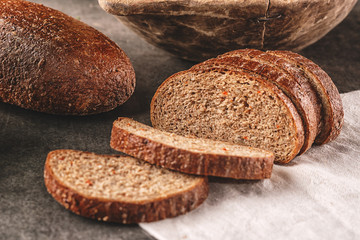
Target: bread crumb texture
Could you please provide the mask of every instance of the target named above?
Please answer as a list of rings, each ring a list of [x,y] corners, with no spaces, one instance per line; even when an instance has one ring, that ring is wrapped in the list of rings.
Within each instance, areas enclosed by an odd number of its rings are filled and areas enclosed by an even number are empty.
[[[199,183],[204,178],[178,173],[155,166],[134,158],[125,156],[101,156],[91,153],[80,153],[76,151],[67,151],[54,155],[49,160],[49,164],[54,176],[66,186],[77,192],[87,197],[106,199],[110,201],[120,201],[137,202],[157,199],[166,197],[173,194],[191,189]]]
[[[193,135],[199,137],[232,142],[238,144],[250,146],[274,151],[277,161],[287,161],[293,154],[297,138],[293,119],[286,105],[268,86],[255,77],[251,77],[233,72],[212,69],[211,71],[186,71],[171,78],[159,87],[152,104],[152,123],[157,128],[182,135]]]

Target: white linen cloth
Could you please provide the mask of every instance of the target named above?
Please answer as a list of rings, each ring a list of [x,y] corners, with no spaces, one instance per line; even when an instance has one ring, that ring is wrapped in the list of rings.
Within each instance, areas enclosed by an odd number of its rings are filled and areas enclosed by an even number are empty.
[[[278,240],[287,239],[334,239],[339,240],[360,239],[360,91],[342,94],[345,116],[345,122],[341,133],[335,141],[321,146],[313,146],[308,152],[298,157],[286,166],[275,165],[270,179],[259,181],[232,181],[213,179],[210,184],[210,193],[208,198],[200,207],[189,213],[181,216],[152,223],[144,223],[139,225],[157,239],[164,240],[204,239],[211,240],[244,239],[248,240],[259,239],[274,239]]]

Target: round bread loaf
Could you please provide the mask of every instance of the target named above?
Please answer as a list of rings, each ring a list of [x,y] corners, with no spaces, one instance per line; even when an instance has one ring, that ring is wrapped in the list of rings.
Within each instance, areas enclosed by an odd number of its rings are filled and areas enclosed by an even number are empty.
[[[297,51],[317,41],[344,19],[356,3],[356,0],[245,0],[113,0],[98,0],[103,9],[116,16],[123,22],[151,43],[156,45],[182,58],[197,61],[201,61],[232,50],[244,48],[269,49],[284,49]]]
[[[21,0],[1,0],[0,6],[0,101],[16,105],[24,108],[53,114],[76,115],[82,115],[98,113],[111,110],[123,103],[132,95],[135,87],[135,74],[130,61],[124,52],[110,39],[95,29],[79,21],[56,10],[37,4]]]

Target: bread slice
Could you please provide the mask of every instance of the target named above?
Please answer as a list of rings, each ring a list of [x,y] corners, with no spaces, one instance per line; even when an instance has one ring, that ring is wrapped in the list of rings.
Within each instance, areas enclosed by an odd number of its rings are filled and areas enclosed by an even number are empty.
[[[155,94],[151,103],[151,120],[154,127],[181,135],[193,135],[199,137],[231,142],[269,150],[275,153],[275,163],[286,163],[292,160],[298,153],[304,142],[304,131],[301,119],[295,107],[286,95],[273,84],[260,76],[239,69],[236,71],[223,68],[189,70],[175,74],[164,81]]]
[[[316,64],[312,61],[296,53],[288,51],[268,51],[267,53],[281,57],[288,60],[290,62],[295,65],[303,71],[309,81],[310,84],[315,88],[322,105],[323,125],[322,131],[319,134],[315,140],[315,144],[324,144],[333,140],[339,135],[344,121],[344,113],[341,98],[337,88],[327,73]]]
[[[277,86],[291,99],[301,116],[304,124],[305,132],[305,142],[299,154],[306,152],[312,145],[321,127],[321,106],[316,95],[315,89],[312,88],[305,77],[303,77],[297,68],[292,66],[285,60],[276,56],[268,54],[262,51],[253,49],[240,49],[242,50],[237,50],[218,56],[219,62],[229,57],[233,58],[234,57],[242,58],[235,63],[235,67],[245,68],[249,71],[255,65],[252,61],[258,62],[261,66],[252,70],[258,73],[264,75]],[[266,65],[262,67],[261,65]]]
[[[194,176],[166,170],[131,157],[125,156],[98,155],[93,153],[71,150],[56,150],[49,153],[46,160],[44,174],[45,184],[49,193],[63,206],[76,214],[86,217],[104,221],[127,223],[150,222],[170,217],[174,217],[192,210],[197,207],[207,198],[208,192],[207,178]]]
[[[162,131],[140,123],[128,118],[119,118],[114,122],[111,137],[111,147],[115,149],[157,165],[182,172],[201,175],[207,175],[239,179],[259,179],[270,178],[274,159],[274,153],[259,149],[223,142],[197,138],[180,136],[172,133]]]

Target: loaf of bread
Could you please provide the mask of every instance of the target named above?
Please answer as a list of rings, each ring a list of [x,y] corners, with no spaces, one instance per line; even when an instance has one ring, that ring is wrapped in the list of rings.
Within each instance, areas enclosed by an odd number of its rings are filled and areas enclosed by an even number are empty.
[[[151,120],[154,127],[163,130],[186,136],[190,135],[194,136],[231,142],[269,150],[275,153],[275,163],[286,163],[290,161],[298,154],[302,154],[311,147],[314,142],[321,144],[336,138],[340,131],[343,121],[343,113],[341,99],[335,86],[329,77],[321,68],[311,61],[295,53],[283,51],[266,52],[250,49],[244,49],[227,53],[193,66],[189,70],[178,73],[170,77],[159,87],[152,100],[151,107]]]
[[[357,0],[98,0],[101,7],[109,13],[114,15],[141,36],[153,44],[185,59],[196,61],[203,61],[229,51],[242,48],[273,49],[284,49],[297,51],[317,41],[342,21],[356,4]]]
[[[79,215],[103,221],[127,223],[149,222],[177,216],[192,210],[197,207],[207,198],[208,192],[207,178],[193,176],[164,169],[130,157],[121,156],[99,155],[93,153],[71,150],[56,150],[49,153],[45,165],[44,174],[45,184],[49,193],[61,204],[67,209]]]
[[[113,127],[111,135],[111,147],[122,152],[157,165],[182,172],[200,175],[207,175],[238,179],[259,179],[270,178],[274,159],[274,154],[268,151],[229,143],[204,139],[180,136],[175,134],[158,130],[128,118],[119,118],[113,123]],[[202,129],[198,128],[199,132]]]
[[[1,0],[0,6],[0,101],[16,105],[27,109],[54,114],[75,115],[82,115],[93,114],[111,110],[123,103],[132,95],[135,85],[135,74],[130,61],[124,52],[112,41],[100,32],[81,22],[56,10],[38,4],[20,0]]]

